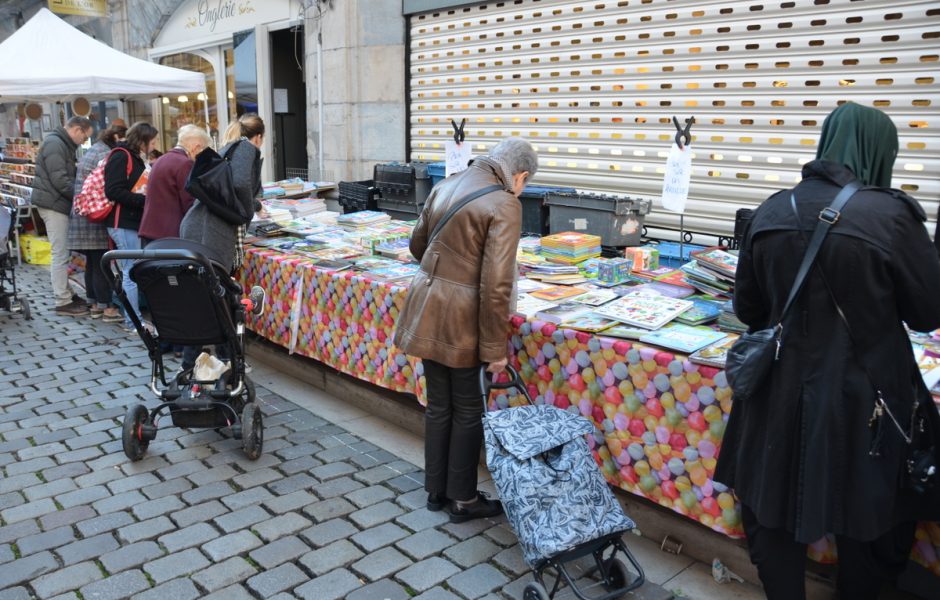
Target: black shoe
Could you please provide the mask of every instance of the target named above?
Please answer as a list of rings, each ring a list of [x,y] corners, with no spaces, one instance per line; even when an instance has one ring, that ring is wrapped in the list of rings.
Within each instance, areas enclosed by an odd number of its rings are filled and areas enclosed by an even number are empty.
[[[459,508],[456,501],[451,502],[448,509],[449,519],[451,523],[459,523],[479,518],[489,518],[497,516],[503,513],[503,508],[501,502],[497,500],[490,500],[483,492],[478,492],[478,498],[476,502],[463,508]]]
[[[448,499],[442,494],[437,494],[429,493],[426,506],[429,511],[436,512],[440,511],[448,504]]]

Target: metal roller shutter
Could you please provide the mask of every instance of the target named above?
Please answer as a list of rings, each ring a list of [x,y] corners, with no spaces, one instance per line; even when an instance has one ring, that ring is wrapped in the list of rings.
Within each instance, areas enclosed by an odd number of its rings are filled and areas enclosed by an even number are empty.
[[[919,198],[933,221],[940,198],[939,69],[940,5],[934,0],[795,0],[791,1],[639,0],[610,1],[517,0],[482,4],[413,16],[410,25],[410,158],[417,160],[443,160],[443,144],[451,135],[450,119],[468,118],[467,137],[478,155],[504,136],[521,135],[534,143],[541,157],[537,183],[656,198],[654,212],[646,218],[650,235],[675,238],[679,216],[659,208],[663,166],[675,131],[670,118],[693,116],[693,176],[685,220],[686,230],[718,236],[731,236],[736,209],[756,206],[771,193],[799,181],[801,165],[813,158],[823,118],[835,107],[848,100],[880,108],[892,117],[900,134],[900,150],[892,184]]]

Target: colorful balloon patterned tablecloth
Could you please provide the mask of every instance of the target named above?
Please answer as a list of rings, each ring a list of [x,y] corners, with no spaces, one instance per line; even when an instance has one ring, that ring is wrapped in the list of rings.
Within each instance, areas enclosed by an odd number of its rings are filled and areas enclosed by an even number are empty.
[[[578,413],[592,420],[598,428],[588,441],[598,464],[610,484],[655,502],[730,537],[743,537],[739,507],[731,491],[712,479],[733,397],[722,370],[691,363],[686,356],[639,343],[556,327],[550,323],[513,317],[509,360],[518,369],[532,399]],[[389,389],[413,394],[426,405],[422,362],[401,353],[391,342],[398,311],[402,308],[407,289],[393,283],[372,280],[348,271],[332,273],[312,267],[311,261],[269,250],[248,249],[242,276],[243,285],[261,285],[268,292],[269,310],[248,328],[294,353],[313,358],[337,370]],[[911,557],[940,577],[940,523],[921,523]],[[810,546],[809,556],[827,563],[836,560],[834,541],[826,538]],[[506,407],[524,402],[522,395],[512,390],[491,399],[491,406]]]

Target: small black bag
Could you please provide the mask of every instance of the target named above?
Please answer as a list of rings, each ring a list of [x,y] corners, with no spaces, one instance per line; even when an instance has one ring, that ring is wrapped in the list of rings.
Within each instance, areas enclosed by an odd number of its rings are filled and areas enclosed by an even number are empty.
[[[909,436],[905,436],[902,429],[901,434],[908,440],[908,450],[904,465],[905,472],[902,478],[902,485],[920,495],[926,495],[936,484],[940,476],[940,470],[937,463],[938,456],[935,444],[935,435],[936,409],[931,398],[926,400],[918,400],[915,404],[911,422],[911,428]]]
[[[726,358],[725,373],[736,397],[747,398],[752,396],[767,377],[779,353],[781,343],[780,338],[781,326],[775,327],[742,334],[729,350]]]
[[[792,303],[797,296],[830,227],[837,222],[840,216],[840,211],[851,196],[859,189],[860,185],[857,181],[852,181],[843,188],[828,207],[820,212],[818,223],[804,257],[777,325],[773,327],[743,334],[734,343],[727,354],[725,372],[729,384],[736,398],[748,398],[754,395],[770,373],[773,363],[779,358],[783,332],[782,323]]]
[[[251,222],[253,216],[239,199],[234,183],[231,164],[227,158],[240,142],[235,142],[226,152],[225,156],[221,156],[210,148],[203,150],[196,158],[185,187],[188,192],[202,203],[214,214],[233,225],[245,225]]]

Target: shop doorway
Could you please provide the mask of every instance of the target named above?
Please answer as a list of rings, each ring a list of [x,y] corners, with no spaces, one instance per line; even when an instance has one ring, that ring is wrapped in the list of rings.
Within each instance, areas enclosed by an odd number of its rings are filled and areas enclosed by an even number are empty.
[[[285,29],[271,32],[271,68],[272,76],[271,85],[273,100],[273,123],[267,124],[269,134],[273,135],[274,147],[274,175],[279,180],[294,176],[308,179],[307,168],[306,135],[307,130],[306,115],[306,89],[304,79],[304,26],[295,26]]]

